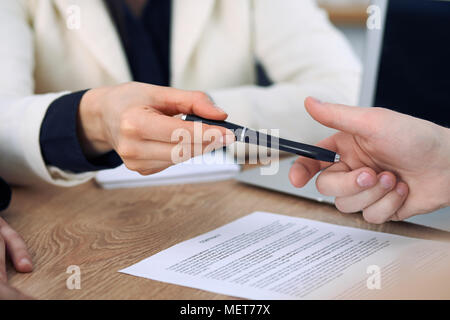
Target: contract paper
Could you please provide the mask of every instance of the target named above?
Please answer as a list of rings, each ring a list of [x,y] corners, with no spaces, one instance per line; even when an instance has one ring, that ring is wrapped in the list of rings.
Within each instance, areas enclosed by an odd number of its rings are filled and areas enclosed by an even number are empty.
[[[442,259],[449,256],[448,245],[437,242],[417,239],[330,224],[310,220],[263,212],[256,212],[212,231],[176,245],[119,272],[136,276],[232,296],[250,299],[342,299],[362,298],[372,290],[386,288],[393,284],[400,273],[413,270],[426,271]]]

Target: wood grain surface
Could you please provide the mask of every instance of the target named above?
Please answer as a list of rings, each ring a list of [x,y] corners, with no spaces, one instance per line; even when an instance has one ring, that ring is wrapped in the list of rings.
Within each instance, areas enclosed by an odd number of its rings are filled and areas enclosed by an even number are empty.
[[[322,5],[321,7],[327,11],[329,18],[334,24],[343,25],[348,25],[365,26],[368,16],[367,9],[369,5],[360,4],[356,4],[358,5],[338,6]]]
[[[233,298],[213,293],[159,282],[118,273],[122,269],[180,242],[209,231],[255,211],[266,211],[353,227],[373,230],[426,239],[450,241],[450,233],[401,222],[378,226],[365,223],[359,214],[342,214],[330,206],[245,185],[232,180],[222,182],[191,185],[182,185],[116,190],[102,190],[92,182],[70,189],[65,189],[46,186],[34,189],[14,188],[12,206],[2,215],[25,239],[33,257],[35,268],[31,274],[17,274],[9,264],[8,273],[11,284],[26,293],[40,299],[226,299]],[[69,265],[78,265],[81,269],[81,290],[70,290],[66,289],[66,281],[69,276],[65,271]]]

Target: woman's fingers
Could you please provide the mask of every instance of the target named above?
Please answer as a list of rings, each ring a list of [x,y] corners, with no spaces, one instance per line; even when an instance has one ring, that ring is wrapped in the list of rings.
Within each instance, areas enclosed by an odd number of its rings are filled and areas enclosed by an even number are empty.
[[[0,282],[0,300],[28,300],[32,299],[31,297],[27,296],[15,289],[5,284]]]
[[[387,221],[391,220],[391,217],[395,216],[397,212],[402,206],[406,199],[409,191],[408,187],[404,182],[399,182],[394,190],[391,191],[386,195],[375,203],[368,207],[363,210],[363,214],[364,218],[367,222],[377,224],[381,224]]]
[[[155,162],[170,162],[171,164],[183,162],[194,156],[209,152],[235,142],[235,135],[230,131],[224,128],[214,127],[198,123],[188,122],[174,117],[170,117],[153,112],[139,112],[131,111],[122,118],[120,127],[121,135],[115,146],[116,151],[124,161],[127,167],[142,174],[149,174],[157,172],[168,167],[167,163],[164,163],[156,169],[147,165],[155,165]]]
[[[178,141],[178,137],[181,136],[190,143],[198,143],[202,141],[207,137],[211,135],[221,136],[234,135],[231,131],[225,128],[207,125],[197,122],[185,121],[178,118],[147,111],[143,109],[138,112],[131,110],[126,114],[122,116],[121,125],[121,133],[126,136],[149,140],[168,142]]]
[[[355,195],[374,186],[377,182],[377,175],[375,171],[369,167],[365,167],[352,171],[350,169],[345,163],[341,162],[330,167],[321,173],[318,177],[316,183],[318,191],[323,195],[339,197],[345,197]]]
[[[6,252],[8,252],[13,263],[17,271],[22,272],[32,272],[32,267],[31,258],[29,254],[24,241],[17,232],[14,231],[4,220],[0,218],[0,283],[7,283],[6,262]]]
[[[214,142],[202,144],[173,144],[155,141],[148,141],[137,143],[133,141],[129,141],[126,145],[126,149],[119,149],[119,154],[123,159],[126,166],[130,170],[135,171],[143,175],[147,175],[157,173],[175,164],[186,161],[193,157],[201,155],[205,153],[210,152],[234,141],[234,136],[232,140],[221,142]]]
[[[16,270],[20,272],[31,272],[33,267],[32,266],[31,257],[27,249],[25,242],[22,237],[7,224],[4,220],[0,218],[0,235],[3,239],[8,253],[13,263]]]
[[[0,285],[1,283],[5,283],[7,282],[6,265],[6,247],[5,242],[1,235],[0,236]]]
[[[129,140],[125,142],[117,149],[118,153],[125,162],[137,160],[156,161],[170,162],[173,164],[182,162],[187,160],[194,156],[198,156],[204,153],[213,151],[233,142],[235,140],[230,140],[222,142],[220,140],[202,144],[185,144],[183,143],[175,144],[156,141],[144,141],[138,142]]]
[[[368,189],[362,191],[354,195],[343,197],[337,197],[335,201],[335,205],[341,212],[348,213],[352,213],[361,211],[374,203],[383,197],[393,189],[397,183],[395,175],[389,172],[383,172],[378,175],[378,181],[376,185]]]
[[[125,162],[126,167],[131,170],[134,171],[138,172],[140,174],[145,176],[157,173],[162,171],[174,165],[171,161],[146,160],[133,160]]]
[[[175,115],[180,113],[189,114],[195,114],[205,118],[217,120],[225,120],[228,114],[214,104],[210,96],[203,92],[197,91],[189,91],[171,88],[170,87],[148,86],[148,89],[151,97],[156,108],[166,114]]]

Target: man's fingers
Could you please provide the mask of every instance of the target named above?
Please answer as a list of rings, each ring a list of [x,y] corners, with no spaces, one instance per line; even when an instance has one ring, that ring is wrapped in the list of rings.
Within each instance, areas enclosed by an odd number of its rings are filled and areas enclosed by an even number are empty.
[[[0,236],[4,239],[7,251],[8,252],[16,270],[20,272],[31,272],[33,267],[32,266],[31,257],[27,249],[25,242],[22,237],[7,224],[4,220],[0,219]]]
[[[293,186],[300,188],[304,186],[321,170],[332,165],[330,163],[319,161],[305,157],[299,157],[294,163],[290,170],[289,174],[289,178]],[[317,146],[323,148],[331,150],[336,150],[336,145],[335,145],[333,137],[328,137],[317,144]]]
[[[327,103],[323,103],[311,97],[310,97],[305,100],[305,106],[308,112],[315,120],[328,127],[351,134],[363,136],[368,136],[372,134],[371,128],[374,126],[374,117],[369,117],[367,113],[373,111],[373,109],[363,108]]]
[[[207,94],[199,91],[190,91],[182,90],[166,87],[159,87],[153,86],[149,89],[152,90],[152,96],[156,100],[155,103],[158,107],[157,108],[165,113],[165,114],[174,115],[182,113],[185,114],[194,114],[206,118],[216,120],[224,120],[227,118],[227,114],[222,109],[218,108]]]
[[[373,187],[351,196],[343,197],[337,197],[335,201],[335,205],[341,212],[348,213],[352,213],[361,211],[366,208],[370,206],[374,203],[382,198],[394,188],[396,184],[396,179],[395,175],[389,172],[383,172],[378,175],[378,183]]]
[[[384,197],[367,208],[363,210],[363,215],[365,220],[370,223],[377,224],[381,224],[392,219],[393,216],[395,220],[395,215],[402,206],[406,199],[408,194],[408,187],[404,182],[399,182],[394,190],[390,192]]]
[[[3,283],[7,283],[6,263],[6,249],[4,240],[0,234],[0,284]]]
[[[317,161],[310,159],[298,158],[294,163],[290,169],[289,176],[290,181],[295,188],[300,188],[306,185],[315,175],[320,169],[320,165]]]
[[[372,187],[377,183],[377,175],[374,170],[368,167],[364,167],[350,172],[349,168],[345,163],[341,162],[331,166],[320,174],[317,179],[316,184],[318,191],[323,195],[339,197],[345,197],[358,194],[362,191]]]

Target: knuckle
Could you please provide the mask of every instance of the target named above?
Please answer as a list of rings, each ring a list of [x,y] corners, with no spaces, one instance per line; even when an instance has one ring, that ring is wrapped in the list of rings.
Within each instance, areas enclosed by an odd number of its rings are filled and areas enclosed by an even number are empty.
[[[125,90],[128,90],[135,87],[139,87],[141,84],[139,82],[133,81],[129,81],[131,82],[128,82],[118,85]]]
[[[22,237],[15,231],[11,229],[7,230],[5,230],[4,235],[5,238],[10,241],[15,242],[23,241]]]
[[[374,115],[380,117],[380,116],[384,116],[388,111],[387,109],[379,107],[375,107],[370,109],[369,109]]]
[[[388,110],[378,107],[373,107],[375,108],[370,108],[361,116],[365,118],[371,120],[368,122],[371,129],[374,130],[379,129],[384,120],[382,119],[386,119],[387,114]]]
[[[139,154],[139,151],[133,146],[129,143],[124,142],[119,144],[117,148],[117,153],[124,159],[137,159]]]
[[[200,91],[193,91],[192,94],[195,101],[209,100],[209,96],[204,92]]]
[[[130,111],[126,111],[121,115],[120,120],[119,129],[121,134],[125,136],[131,136],[131,137],[135,136],[139,134],[138,118],[136,115],[134,110],[128,110]]]

